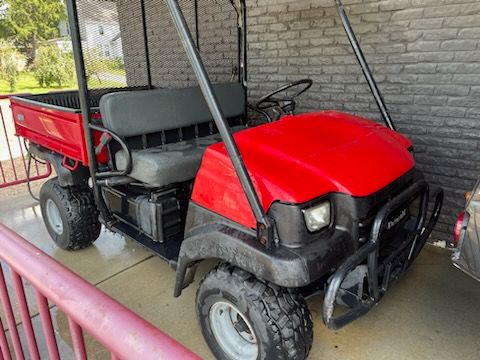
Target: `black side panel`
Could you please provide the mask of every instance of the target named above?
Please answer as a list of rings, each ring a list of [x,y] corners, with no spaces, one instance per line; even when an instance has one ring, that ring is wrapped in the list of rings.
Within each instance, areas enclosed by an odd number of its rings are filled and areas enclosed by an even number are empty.
[[[102,186],[102,194],[109,211],[113,214],[114,221],[104,225],[113,230],[135,240],[166,260],[176,262],[184,235],[186,212],[191,190],[191,183],[182,183],[160,189],[146,189],[142,187],[131,185],[112,187]]]
[[[42,148],[39,146],[34,144],[30,144],[29,148],[29,152],[35,157],[41,159],[50,163],[54,168],[56,172],[60,186],[65,187],[70,186],[81,185],[86,184],[90,176],[88,168],[82,166],[78,166],[77,169],[72,171],[66,168],[62,165],[63,157],[55,153]]]

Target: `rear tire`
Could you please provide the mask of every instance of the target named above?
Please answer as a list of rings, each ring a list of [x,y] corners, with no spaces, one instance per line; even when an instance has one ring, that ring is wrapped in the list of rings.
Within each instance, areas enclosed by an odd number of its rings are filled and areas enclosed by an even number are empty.
[[[220,360],[242,360],[286,359],[301,360],[306,359],[312,346],[313,336],[313,326],[310,313],[303,297],[295,291],[287,289],[259,280],[251,274],[233,266],[223,263],[212,270],[204,277],[197,292],[197,314],[204,337],[214,355]]]
[[[45,225],[50,235],[57,246],[65,250],[73,251],[82,249],[87,247],[97,239],[101,230],[101,226],[98,218],[99,214],[95,203],[91,189],[84,185],[78,186],[61,187],[57,178],[53,178],[44,183],[40,191],[40,202],[41,210]]]

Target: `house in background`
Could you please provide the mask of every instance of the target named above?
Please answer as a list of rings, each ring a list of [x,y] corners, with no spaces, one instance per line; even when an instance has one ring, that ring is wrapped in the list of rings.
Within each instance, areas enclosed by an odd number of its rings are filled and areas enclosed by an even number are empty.
[[[65,21],[61,21],[58,27],[59,29],[59,37],[52,39],[48,40],[47,43],[56,45],[58,47],[62,50],[66,52],[70,52],[73,51],[72,44],[70,37],[70,31],[68,25]]]
[[[97,0],[84,0],[77,3],[80,23],[81,36],[84,48],[95,52],[99,57],[107,59],[123,61],[122,38],[121,40],[116,4],[113,2]],[[69,38],[70,34],[69,28],[67,23],[63,22],[59,25],[60,35],[61,38]]]
[[[100,57],[108,59],[117,59],[123,57],[120,33],[120,29],[118,23],[110,23],[103,21],[88,20],[83,23],[82,26],[84,30],[84,35],[81,39],[86,42],[85,49],[95,50]]]
[[[79,15],[79,23],[81,31],[81,36],[84,48],[92,51],[101,58],[115,60],[123,60],[122,42],[121,39],[116,4],[108,1],[94,0],[84,0],[77,3]],[[54,43],[60,48],[66,51],[72,51],[69,25],[65,20],[59,23],[59,37],[48,41]]]

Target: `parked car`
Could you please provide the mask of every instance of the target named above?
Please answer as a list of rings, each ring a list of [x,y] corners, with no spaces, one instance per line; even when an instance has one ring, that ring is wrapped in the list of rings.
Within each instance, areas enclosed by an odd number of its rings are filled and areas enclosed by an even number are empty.
[[[480,281],[480,180],[478,180],[472,192],[466,194],[466,205],[465,210],[460,213],[454,229],[454,241],[455,249],[452,255],[452,260],[454,265],[478,281]]]

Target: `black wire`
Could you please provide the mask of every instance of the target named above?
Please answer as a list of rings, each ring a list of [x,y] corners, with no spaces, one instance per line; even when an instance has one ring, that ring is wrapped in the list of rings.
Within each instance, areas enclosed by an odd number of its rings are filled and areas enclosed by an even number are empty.
[[[32,190],[31,187],[30,174],[32,159],[39,162],[38,160],[34,158],[30,152],[28,152],[28,163],[26,176],[27,178],[27,185],[28,191],[30,195],[34,200],[39,201],[40,201],[40,199],[34,195]]]
[[[36,196],[33,193],[31,186],[30,174],[31,170],[32,159],[37,163],[39,164],[46,165],[47,163],[36,158],[30,151],[25,139],[23,139],[25,149],[26,149],[28,156],[28,162],[26,174],[28,191],[30,195],[34,200],[39,201],[41,200]]]
[[[43,165],[47,165],[47,162],[41,160],[35,157],[30,151],[28,145],[27,147],[26,139],[23,139],[24,145],[25,148],[28,154],[38,163]]]

